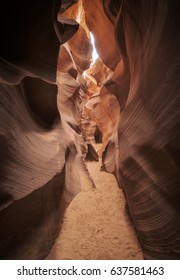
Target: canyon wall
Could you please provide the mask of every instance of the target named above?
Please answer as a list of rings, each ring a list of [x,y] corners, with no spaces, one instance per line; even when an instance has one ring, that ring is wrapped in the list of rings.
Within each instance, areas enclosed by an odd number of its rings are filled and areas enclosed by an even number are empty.
[[[81,173],[92,188],[94,184],[87,171],[85,160],[91,146],[95,141],[95,133],[98,128],[102,135],[102,145],[98,152],[102,160],[102,169],[114,174],[120,187],[124,190],[129,209],[145,259],[180,259],[180,196],[179,192],[180,178],[180,135],[179,131],[180,117],[179,79],[180,67],[179,57],[180,43],[179,31],[180,27],[180,5],[178,0],[139,1],[127,0],[98,0],[60,1],[36,0],[25,2],[21,0],[17,3],[7,0],[1,10],[0,83],[0,224],[0,259],[42,259],[47,256],[59,232],[65,209],[77,193],[81,191]],[[92,46],[90,40],[90,31],[94,34],[96,48],[101,59],[92,64]],[[2,18],[6,18],[6,28],[4,24]],[[97,154],[93,157],[97,161]]]

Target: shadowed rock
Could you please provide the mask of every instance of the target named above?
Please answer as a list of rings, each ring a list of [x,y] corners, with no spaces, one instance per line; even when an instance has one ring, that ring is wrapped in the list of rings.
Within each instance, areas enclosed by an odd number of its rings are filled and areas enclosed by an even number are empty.
[[[75,140],[76,134],[61,116],[57,106],[57,95],[56,76],[59,48],[60,44],[70,39],[78,29],[78,25],[74,20],[66,19],[59,17],[60,23],[57,19],[62,2],[62,11],[66,1],[38,1],[6,1],[1,10],[1,20],[6,18],[6,25],[1,22],[1,39],[0,54],[0,93],[1,97],[0,108],[0,230],[0,259],[41,259],[46,257],[50,250],[59,231],[65,207],[81,189],[79,172],[87,173],[85,168],[79,143]],[[68,1],[68,6],[72,4],[73,1]]]
[[[118,132],[118,142],[117,149],[110,143],[104,156],[104,165],[108,168],[116,157],[114,171],[125,191],[129,207],[144,254],[145,259],[180,259],[180,226],[179,222],[180,214],[180,195],[179,191],[180,179],[179,167],[180,135],[179,127],[180,119],[180,99],[179,90],[180,86],[179,75],[180,68],[179,53],[180,39],[179,35],[180,21],[180,10],[179,1],[129,1],[119,1],[119,8],[111,1],[104,1],[106,13],[115,25],[115,33],[120,53],[130,75],[129,91],[124,91],[124,98],[122,91],[116,93],[118,100],[126,100],[121,115]]]

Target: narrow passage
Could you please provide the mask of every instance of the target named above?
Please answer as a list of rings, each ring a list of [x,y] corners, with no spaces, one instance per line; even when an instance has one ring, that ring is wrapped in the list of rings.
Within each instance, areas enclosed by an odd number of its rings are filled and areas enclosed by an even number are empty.
[[[111,174],[101,171],[100,170],[100,162],[87,162],[87,166],[96,186],[96,190],[91,190],[86,187],[81,193],[77,195],[67,209],[65,215],[60,235],[57,239],[55,244],[50,253],[47,259],[84,260],[96,260],[117,259],[121,260],[136,259],[143,259],[142,253],[140,248],[131,222],[125,210],[125,201],[123,192],[118,187],[115,177]]]

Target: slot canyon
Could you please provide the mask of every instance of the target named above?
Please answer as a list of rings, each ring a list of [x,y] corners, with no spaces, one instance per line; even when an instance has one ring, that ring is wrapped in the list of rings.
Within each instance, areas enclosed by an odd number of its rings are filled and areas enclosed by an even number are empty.
[[[120,259],[171,260],[180,259],[180,78],[180,0],[37,0],[19,1],[6,0],[1,9],[0,82],[0,260],[39,260],[43,259],[76,260],[97,260]]]

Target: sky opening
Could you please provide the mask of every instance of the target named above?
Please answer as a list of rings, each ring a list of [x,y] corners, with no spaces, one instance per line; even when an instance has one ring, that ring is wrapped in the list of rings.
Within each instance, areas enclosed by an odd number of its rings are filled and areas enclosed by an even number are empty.
[[[92,60],[92,64],[94,64],[96,59],[100,57],[99,56],[96,50],[95,46],[95,42],[93,34],[90,32],[91,44],[92,42],[93,47]]]

